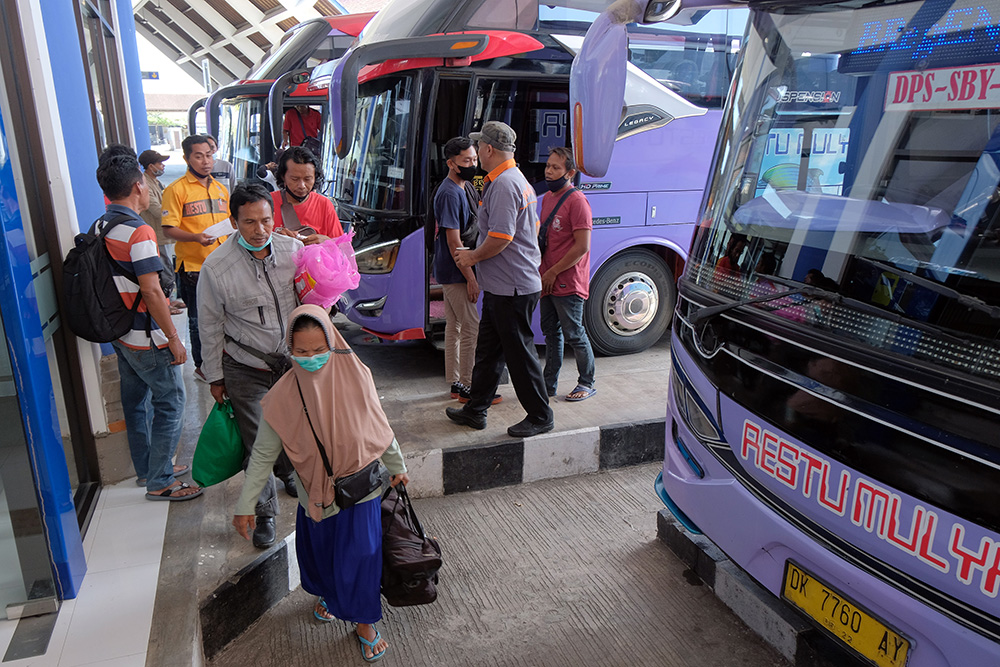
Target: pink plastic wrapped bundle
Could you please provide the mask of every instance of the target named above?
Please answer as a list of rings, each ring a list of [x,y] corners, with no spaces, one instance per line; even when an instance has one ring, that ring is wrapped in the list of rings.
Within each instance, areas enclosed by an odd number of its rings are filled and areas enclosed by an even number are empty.
[[[294,256],[297,269],[294,285],[301,303],[317,305],[325,309],[330,309],[344,291],[358,287],[360,278],[352,245],[353,231],[349,233],[317,244],[305,246]]]

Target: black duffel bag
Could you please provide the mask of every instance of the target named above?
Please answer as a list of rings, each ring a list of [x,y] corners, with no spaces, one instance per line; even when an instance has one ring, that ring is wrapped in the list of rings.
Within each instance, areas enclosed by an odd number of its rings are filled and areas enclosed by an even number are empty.
[[[436,538],[426,536],[403,484],[400,484],[384,493],[381,504],[381,517],[383,532],[383,567],[381,588],[383,596],[390,605],[397,607],[429,604],[437,599],[438,571],[442,565],[441,550]]]

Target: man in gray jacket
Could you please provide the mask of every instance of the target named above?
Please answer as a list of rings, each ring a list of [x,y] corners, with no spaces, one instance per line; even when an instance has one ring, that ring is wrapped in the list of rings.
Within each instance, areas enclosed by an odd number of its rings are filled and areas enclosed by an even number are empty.
[[[203,371],[211,387],[212,397],[221,404],[227,396],[231,401],[244,445],[247,460],[256,437],[261,414],[260,400],[288,368],[285,325],[288,317],[298,303],[293,284],[296,268],[292,256],[303,246],[299,240],[273,232],[273,200],[262,186],[254,184],[235,188],[230,197],[230,212],[238,231],[210,255],[202,266],[198,287],[199,329],[203,351]],[[258,499],[253,544],[259,548],[267,548],[277,539],[274,518],[277,514],[276,485],[273,475]],[[275,473],[285,481],[286,490],[296,495],[290,464],[286,459],[275,464]]]

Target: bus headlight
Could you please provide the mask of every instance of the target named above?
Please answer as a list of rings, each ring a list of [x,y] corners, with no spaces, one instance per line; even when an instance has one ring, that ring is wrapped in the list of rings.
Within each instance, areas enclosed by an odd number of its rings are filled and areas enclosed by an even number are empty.
[[[707,414],[698,401],[686,387],[675,367],[671,372],[674,398],[680,415],[689,429],[703,441],[721,441],[721,436],[713,419]]]
[[[359,273],[366,274],[385,274],[391,272],[397,259],[401,241],[395,240],[370,246],[356,252],[355,256]]]

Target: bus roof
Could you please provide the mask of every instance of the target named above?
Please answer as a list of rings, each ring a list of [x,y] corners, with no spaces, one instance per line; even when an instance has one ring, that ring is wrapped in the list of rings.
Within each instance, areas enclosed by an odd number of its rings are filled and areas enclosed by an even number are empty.
[[[269,55],[246,76],[243,82],[273,80],[288,71],[301,67],[313,53],[318,48],[328,39],[332,39],[337,53],[332,53],[327,57],[335,57],[348,48],[376,14],[372,13],[362,13],[312,19],[304,21],[289,29],[273,52]]]

